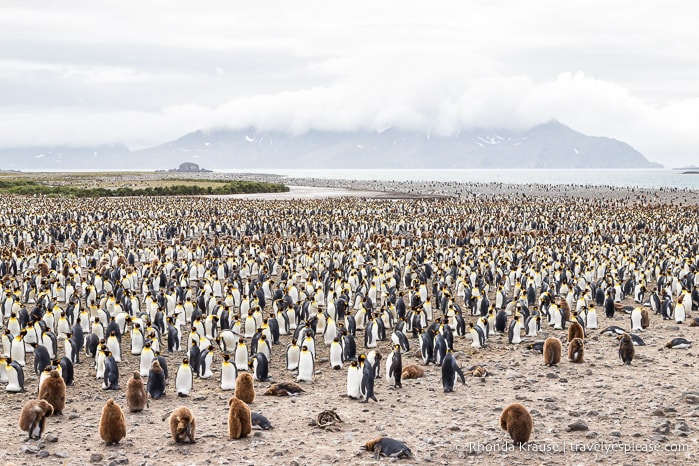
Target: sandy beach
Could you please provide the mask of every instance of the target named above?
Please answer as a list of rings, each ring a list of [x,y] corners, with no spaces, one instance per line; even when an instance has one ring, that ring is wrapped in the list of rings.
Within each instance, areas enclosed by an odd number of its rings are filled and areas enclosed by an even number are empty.
[[[380,352],[384,357],[375,390],[379,402],[360,403],[347,397],[347,366],[333,371],[322,335],[316,335],[315,381],[301,384],[306,393],[288,398],[262,395],[272,382],[295,381],[296,372],[285,370],[286,351],[292,335],[282,335],[272,350],[269,382],[255,382],[256,398],[249,408],[267,417],[275,427],[236,441],[227,439],[228,392],[219,388],[222,352],[216,348],[211,379],[195,379],[190,397],[176,397],[173,378],[184,352],[165,353],[170,372],[166,398],[151,401],[142,413],[126,413],[127,437],[118,445],[106,446],[97,433],[102,405],[111,397],[126,411],[124,386],[130,373],[139,366],[139,357],[129,353],[130,335],[123,336],[119,391],[104,391],[95,375],[94,360],[81,353],[74,384],[68,387],[64,415],[49,418],[43,438],[29,441],[16,424],[21,407],[39,392],[31,355],[27,355],[25,392],[13,394],[0,389],[0,437],[6,441],[0,452],[2,464],[224,464],[285,465],[354,464],[646,464],[696,463],[698,452],[699,380],[696,349],[667,349],[664,344],[680,336],[696,343],[699,327],[688,326],[698,311],[692,310],[682,324],[650,311],[650,327],[636,333],[645,341],[628,367],[620,363],[617,338],[600,333],[611,324],[630,330],[630,318],[620,306],[646,306],[652,292],[661,290],[659,276],[678,279],[697,266],[698,192],[689,191],[629,190],[607,187],[361,182],[302,179],[282,181],[292,188],[284,194],[192,198],[91,201],[7,198],[1,199],[7,226],[11,215],[39,216],[46,212],[82,212],[90,231],[110,231],[107,235],[81,242],[78,256],[69,256],[70,240],[55,243],[57,254],[80,263],[79,255],[102,258],[125,257],[129,248],[138,251],[133,269],[137,276],[156,256],[161,267],[177,262],[171,273],[189,263],[184,251],[191,250],[195,261],[202,243],[226,245],[224,259],[238,268],[259,256],[280,264],[266,273],[274,291],[281,286],[329,286],[324,280],[313,281],[310,271],[326,277],[335,256],[339,283],[327,289],[340,292],[356,269],[376,269],[386,284],[396,266],[396,292],[412,293],[402,280],[409,269],[428,262],[435,273],[423,283],[439,317],[434,289],[446,290],[462,311],[466,324],[477,321],[460,292],[460,282],[478,281],[489,270],[519,270],[524,278],[538,270],[553,277],[558,266],[570,271],[570,280],[590,287],[599,279],[585,280],[586,269],[606,264],[608,274],[645,281],[647,289],[642,303],[635,302],[633,294],[624,296],[614,317],[608,318],[598,306],[598,329],[586,329],[584,362],[576,365],[566,359],[567,333],[543,322],[537,337],[522,336],[522,344],[508,343],[507,333],[490,335],[486,348],[473,348],[471,335],[454,337],[454,356],[463,370],[478,364],[489,370],[485,378],[466,376],[466,384],[457,383],[453,393],[443,393],[440,366],[424,365],[425,378],[403,381],[402,388],[390,387],[385,377],[385,359],[392,348],[390,334],[374,348],[364,348],[364,330],[356,330],[357,353]],[[532,414],[534,426],[530,442],[519,448],[499,426],[500,412],[512,402],[522,403]],[[176,446],[169,437],[167,414],[180,405],[190,406],[197,418],[197,444]],[[360,447],[378,435],[399,439],[411,447],[414,459],[376,459]],[[527,345],[554,335],[563,341],[564,355],[559,366],[545,367],[541,354]],[[343,421],[328,430],[310,425],[318,413],[332,408]],[[409,337],[410,351],[402,356],[403,364],[423,364],[417,339]],[[17,251],[10,226],[3,229],[5,254]],[[391,311],[387,290],[373,308]],[[46,242],[39,242],[35,261],[49,254]],[[494,306],[498,287],[494,282],[485,292]],[[175,225],[178,233],[166,238],[162,225]],[[135,286],[144,307],[141,276]],[[92,267],[80,271],[85,287]],[[202,255],[200,260],[211,265],[213,256]],[[516,287],[511,286],[506,297],[512,300]],[[182,327],[182,335],[189,335],[190,323]],[[541,291],[537,285],[536,304],[540,305]],[[273,312],[269,299],[263,313]]]

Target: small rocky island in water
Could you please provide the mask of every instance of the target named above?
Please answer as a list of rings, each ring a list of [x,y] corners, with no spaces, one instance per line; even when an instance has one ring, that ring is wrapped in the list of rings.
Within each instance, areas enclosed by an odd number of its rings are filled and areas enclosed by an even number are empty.
[[[168,172],[198,173],[211,172],[213,171],[204,168],[200,168],[198,164],[190,162],[185,162],[180,164],[178,168],[169,169]]]

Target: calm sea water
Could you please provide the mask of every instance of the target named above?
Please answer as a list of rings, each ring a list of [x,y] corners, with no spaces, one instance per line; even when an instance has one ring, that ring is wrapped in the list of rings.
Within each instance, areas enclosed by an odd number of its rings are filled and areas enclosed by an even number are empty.
[[[530,183],[553,184],[594,185],[605,185],[621,187],[699,189],[699,174],[681,174],[682,170],[659,169],[640,169],[636,170],[622,169],[607,170],[597,169],[433,169],[362,169],[343,170],[322,169],[232,169],[228,170],[214,170],[215,172],[276,174],[284,176],[302,178],[392,181],[442,181],[465,182],[494,182],[523,184]]]

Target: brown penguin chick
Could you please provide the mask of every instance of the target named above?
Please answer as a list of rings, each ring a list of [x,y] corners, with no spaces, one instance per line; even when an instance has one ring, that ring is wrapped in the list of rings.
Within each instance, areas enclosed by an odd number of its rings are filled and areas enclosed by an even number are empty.
[[[255,396],[255,392],[253,382],[253,378],[251,374],[246,372],[239,374],[236,380],[235,397],[244,402],[249,404],[253,403]]]
[[[20,413],[19,420],[19,428],[23,431],[27,431],[30,439],[39,439],[44,432],[47,417],[53,415],[53,407],[47,400],[29,400],[24,405]]]
[[[635,349],[632,338],[628,333],[624,333],[624,334],[620,336],[619,354],[620,358],[625,365],[630,365],[633,358],[635,354]]]
[[[251,433],[252,427],[251,413],[249,408],[245,402],[244,402],[235,396],[229,399],[229,405],[230,405],[228,418],[229,438],[232,439],[238,439],[246,436]]]
[[[522,405],[518,403],[513,403],[506,407],[501,414],[500,423],[502,429],[508,432],[514,443],[520,445],[529,441],[533,427],[533,421],[531,416],[527,409]]]
[[[641,308],[641,326],[644,330],[650,326],[650,315],[648,309],[644,307],[645,308]]]
[[[562,343],[558,338],[554,337],[549,337],[545,340],[542,352],[544,360],[544,364],[547,366],[551,366],[556,365],[560,362],[562,351]]]
[[[195,443],[195,435],[196,421],[193,412],[188,407],[182,406],[174,410],[170,416],[170,428],[173,441],[177,443]]]
[[[293,382],[280,382],[271,385],[264,394],[268,396],[290,396],[297,395],[306,391],[301,387],[301,386]],[[237,389],[237,383],[236,386]]]
[[[53,415],[61,415],[65,406],[66,388],[65,382],[56,370],[51,370],[49,377],[42,382],[39,392],[38,398],[41,400],[45,400],[53,406]]]
[[[584,341],[580,338],[576,338],[569,342],[568,351],[568,359],[572,362],[576,363],[580,363],[584,362]]]
[[[134,371],[127,383],[126,390],[126,401],[130,412],[141,412],[147,405],[147,395],[145,387],[139,371]]]
[[[121,408],[110,398],[103,408],[100,420],[99,429],[100,436],[106,443],[108,445],[115,443],[119,443],[126,435],[126,426],[124,414]]]
[[[485,377],[489,374],[488,373],[487,369],[482,366],[478,365],[473,365],[475,366],[471,366],[468,370],[468,373],[474,377],[478,377],[481,378]]]
[[[424,377],[425,371],[417,365],[413,364],[404,367],[401,376],[402,379],[414,379]]]
[[[584,334],[584,330],[580,323],[575,320],[573,320],[570,324],[568,328],[568,342],[570,342],[577,338],[583,339],[585,335]]]

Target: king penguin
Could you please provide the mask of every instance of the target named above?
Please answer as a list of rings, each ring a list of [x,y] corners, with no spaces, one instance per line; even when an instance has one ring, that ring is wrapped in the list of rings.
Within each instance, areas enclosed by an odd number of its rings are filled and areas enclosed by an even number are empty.
[[[189,359],[185,357],[182,363],[177,371],[175,388],[178,396],[183,397],[189,396],[193,386],[193,373],[192,369],[189,364]]]
[[[315,368],[314,367],[314,361],[313,354],[309,351],[308,347],[304,345],[301,349],[299,358],[298,371],[297,381],[301,381],[312,382],[314,377]]]
[[[333,340],[330,346],[330,364],[333,370],[341,370],[343,365],[343,349],[338,337],[336,336]]]
[[[235,390],[237,375],[238,377],[238,373],[236,365],[230,361],[230,354],[224,354],[223,357],[221,372],[221,377],[220,381],[222,390]]]

